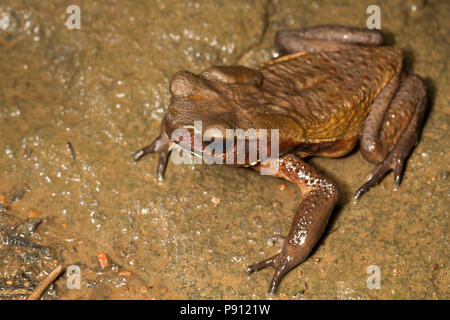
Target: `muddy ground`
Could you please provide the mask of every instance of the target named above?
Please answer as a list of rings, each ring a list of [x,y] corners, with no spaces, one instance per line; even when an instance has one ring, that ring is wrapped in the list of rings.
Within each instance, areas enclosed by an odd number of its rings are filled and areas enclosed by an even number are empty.
[[[351,197],[373,167],[356,151],[342,159],[313,158],[309,161],[338,181],[342,195],[325,235],[309,259],[289,274],[282,283],[279,294],[271,298],[266,293],[273,272],[268,269],[249,276],[245,274],[246,266],[274,254],[278,248],[266,246],[267,239],[275,233],[286,233],[302,195],[293,185],[249,170],[220,165],[168,165],[164,183],[156,181],[157,156],[150,156],[137,164],[131,159],[134,152],[158,135],[160,122],[169,102],[168,84],[173,74],[182,68],[196,73],[214,64],[242,64],[251,67],[274,57],[273,38],[277,30],[330,23],[364,27],[368,16],[366,9],[373,1],[154,1],[140,4],[136,1],[36,1],[2,0],[0,9],[0,299],[25,299],[46,275],[58,265],[80,267],[80,289],[68,289],[67,274],[62,274],[44,294],[43,299],[449,299],[448,245],[450,77],[448,70],[450,29],[450,3],[446,1],[376,1],[381,10],[381,29],[389,44],[399,46],[405,54],[406,68],[422,76],[428,85],[430,102],[420,142],[409,158],[401,187],[394,188],[392,173],[357,202]],[[65,8],[76,3],[81,7],[81,30],[70,30],[65,25],[68,15]],[[367,288],[367,267],[378,265],[381,272],[381,289]],[[100,267],[98,255],[104,253],[109,257],[105,268]]]

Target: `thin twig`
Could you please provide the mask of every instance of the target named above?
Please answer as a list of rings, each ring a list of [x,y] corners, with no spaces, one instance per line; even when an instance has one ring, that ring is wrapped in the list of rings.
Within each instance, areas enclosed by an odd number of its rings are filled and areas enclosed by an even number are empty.
[[[66,144],[70,152],[71,156],[73,160],[76,160],[76,156],[72,143],[69,141],[68,140]]]
[[[26,295],[30,293],[30,290],[22,288],[18,288],[20,289],[10,289],[0,290],[0,296],[17,295]]]
[[[62,265],[58,265],[45,279],[41,281],[31,294],[28,299],[29,300],[38,300],[43,293],[52,282],[62,273],[63,269]]]

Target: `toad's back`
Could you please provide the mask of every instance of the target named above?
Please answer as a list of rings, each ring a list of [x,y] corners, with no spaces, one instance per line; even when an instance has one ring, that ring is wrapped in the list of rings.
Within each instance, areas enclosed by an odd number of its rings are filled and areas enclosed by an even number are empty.
[[[263,74],[264,80],[262,90],[264,98],[268,103],[265,108],[260,109],[261,114],[276,116],[290,116],[302,129],[304,139],[313,142],[317,142],[351,138],[357,135],[361,128],[373,100],[395,74],[401,71],[402,65],[401,51],[393,47],[377,47],[327,52],[299,53],[286,56],[259,66],[259,71]]]

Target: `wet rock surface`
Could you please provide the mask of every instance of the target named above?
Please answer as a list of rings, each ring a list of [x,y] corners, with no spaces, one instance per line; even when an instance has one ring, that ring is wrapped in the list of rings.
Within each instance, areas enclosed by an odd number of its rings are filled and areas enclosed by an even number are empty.
[[[266,240],[276,233],[286,233],[301,196],[294,186],[249,170],[219,165],[168,165],[164,183],[156,181],[157,156],[150,156],[136,164],[131,160],[133,152],[147,144],[158,134],[160,121],[170,100],[168,85],[173,74],[182,68],[196,73],[214,64],[241,64],[252,67],[274,57],[273,38],[276,30],[329,23],[363,27],[367,18],[368,1],[285,1],[225,1],[203,2],[153,1],[145,5],[132,1],[81,1],[81,30],[70,30],[65,26],[67,1],[10,1],[0,3],[0,192],[4,196],[0,213],[0,293],[11,290],[0,298],[24,298],[57,263],[80,266],[81,289],[68,289],[63,274],[42,298],[143,299],[191,298],[196,299],[264,299],[272,273],[269,269],[247,277],[246,266],[274,253],[278,249],[266,247]],[[450,91],[448,67],[450,22],[450,7],[447,1],[380,2],[382,30],[389,44],[395,44],[404,51],[407,69],[422,76],[428,84],[430,103],[420,142],[408,160],[402,185],[394,189],[392,173],[381,184],[357,201],[351,197],[373,167],[356,152],[342,159],[313,158],[311,162],[336,180],[343,194],[323,238],[310,258],[286,277],[276,298],[301,299],[448,299],[449,276],[448,269],[449,145],[448,134]],[[39,247],[50,248],[48,252],[6,240],[19,236],[15,228],[34,219],[43,220],[25,239]],[[381,269],[381,289],[368,290],[366,269],[375,264]],[[101,270],[97,256],[105,252],[111,261],[109,267]],[[14,190],[25,190],[18,201],[13,200]],[[33,261],[40,261],[31,272],[29,267]]]

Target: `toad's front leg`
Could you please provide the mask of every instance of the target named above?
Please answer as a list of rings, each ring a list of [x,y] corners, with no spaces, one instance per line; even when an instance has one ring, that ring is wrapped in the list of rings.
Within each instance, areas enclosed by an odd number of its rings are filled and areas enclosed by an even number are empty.
[[[279,159],[269,160],[259,165],[254,169],[259,170],[266,166],[275,167],[273,161],[278,161],[278,171],[272,176],[283,178],[296,184],[302,190],[303,198],[293,220],[287,237],[276,237],[282,245],[282,251],[276,255],[248,267],[247,271],[249,274],[269,266],[276,268],[268,293],[272,294],[276,292],[283,277],[291,270],[299,264],[307,259],[311,251],[321,237],[338,197],[338,190],[335,182],[330,178],[325,176],[318,170],[291,154],[289,154]]]

